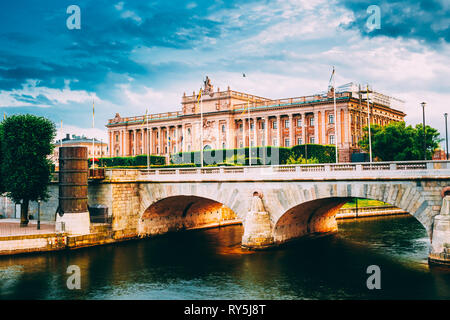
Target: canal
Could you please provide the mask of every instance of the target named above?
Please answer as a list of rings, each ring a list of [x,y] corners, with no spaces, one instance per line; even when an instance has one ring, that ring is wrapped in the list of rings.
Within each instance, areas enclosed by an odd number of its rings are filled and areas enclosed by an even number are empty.
[[[0,257],[0,299],[450,299],[450,270],[428,267],[427,260],[429,241],[425,229],[411,216],[372,218],[339,222],[338,234],[315,238],[302,239],[275,250],[260,252],[247,252],[240,249],[242,226],[237,226],[177,233],[156,238],[82,249],[74,251],[54,252],[36,255]],[[368,290],[366,268],[371,265],[378,265],[381,270],[381,290]],[[66,272],[69,265],[78,265],[81,271],[81,290],[69,290],[65,284],[69,276]]]

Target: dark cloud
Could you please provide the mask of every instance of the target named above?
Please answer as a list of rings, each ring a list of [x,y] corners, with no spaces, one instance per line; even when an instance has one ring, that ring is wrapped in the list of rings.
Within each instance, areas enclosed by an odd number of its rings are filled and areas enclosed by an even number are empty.
[[[40,94],[36,97],[30,96],[31,95],[20,94],[22,95],[16,94],[15,94],[10,95],[18,101],[29,103],[37,105],[41,105],[50,106],[54,104],[54,101],[53,101],[49,99],[45,96],[46,95]]]
[[[382,0],[375,2],[371,0],[340,0],[340,5],[352,10],[356,19],[344,27],[358,30],[367,37],[386,36],[394,38],[400,37],[405,38],[411,38],[424,41],[430,44],[436,44],[442,42],[450,42],[450,4],[448,0]],[[371,15],[367,12],[367,8],[372,5],[378,5],[381,10],[381,28],[370,31],[366,26],[367,19]]]
[[[164,47],[182,49],[189,49],[203,44],[205,38],[216,38],[221,36],[221,23],[205,18],[209,10],[217,8],[217,4],[209,1],[197,1],[197,7],[192,8],[188,6],[186,1],[154,1],[144,2],[136,0],[130,1],[80,0],[76,3],[81,7],[81,30],[67,30],[66,25],[67,15],[65,11],[68,5],[73,4],[68,1],[30,3],[25,11],[21,6],[11,3],[1,3],[0,8],[0,17],[5,22],[6,28],[0,30],[0,90],[20,89],[29,79],[38,80],[38,85],[53,88],[62,88],[67,85],[67,80],[77,80],[69,82],[70,88],[94,91],[113,74],[120,74],[122,79],[150,76],[151,66],[145,66],[130,58],[134,49],[142,47]],[[21,20],[13,22],[11,17],[15,15]]]

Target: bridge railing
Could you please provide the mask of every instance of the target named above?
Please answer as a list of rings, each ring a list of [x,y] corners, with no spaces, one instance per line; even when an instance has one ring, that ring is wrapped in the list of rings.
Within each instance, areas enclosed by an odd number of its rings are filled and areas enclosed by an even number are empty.
[[[356,178],[367,177],[371,178],[384,177],[388,178],[395,177],[439,176],[450,177],[450,161],[404,161],[402,162],[344,163],[332,164],[317,164],[293,165],[230,167],[185,168],[144,169],[111,169],[107,170],[106,175],[107,179],[132,180],[146,180],[163,181],[167,180],[174,181],[211,179],[220,180],[265,179],[263,178],[273,179],[278,177],[291,178],[318,178],[323,179],[328,177],[333,178]]]

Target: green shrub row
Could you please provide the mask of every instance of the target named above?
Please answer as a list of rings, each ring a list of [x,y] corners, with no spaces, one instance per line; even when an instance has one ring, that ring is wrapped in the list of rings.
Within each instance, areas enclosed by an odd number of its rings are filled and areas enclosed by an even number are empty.
[[[297,159],[300,157],[307,159],[317,159],[318,163],[335,163],[335,145],[330,145],[308,144],[306,145],[298,145],[291,148],[267,146],[251,147],[251,157],[252,165],[273,165],[286,164],[289,158],[293,158]],[[229,149],[205,150],[203,153],[203,162],[206,166],[229,165],[249,165],[250,161],[250,148],[246,147],[247,148]],[[200,150],[192,152],[182,152],[171,155],[170,162],[172,164],[193,163],[200,164],[201,160]]]
[[[107,167],[120,167],[143,166],[147,166],[147,155],[139,155],[134,157],[116,157],[100,158],[98,164]],[[166,165],[164,156],[160,156],[150,155],[150,165]]]

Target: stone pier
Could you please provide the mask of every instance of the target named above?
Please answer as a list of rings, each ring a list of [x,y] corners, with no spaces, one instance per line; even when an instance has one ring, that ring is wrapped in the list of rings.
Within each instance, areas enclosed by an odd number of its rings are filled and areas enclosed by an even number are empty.
[[[446,195],[443,200],[441,208],[440,214],[434,217],[434,221],[432,235],[431,251],[429,257],[429,262],[435,264],[439,264],[446,265],[450,266],[450,195]]]

